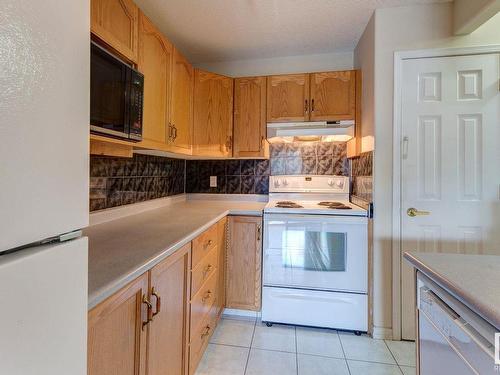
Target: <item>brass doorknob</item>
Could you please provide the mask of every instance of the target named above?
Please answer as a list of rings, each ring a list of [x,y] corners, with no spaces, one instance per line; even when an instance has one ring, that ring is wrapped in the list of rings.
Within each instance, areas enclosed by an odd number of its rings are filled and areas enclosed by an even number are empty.
[[[412,207],[407,209],[407,215],[411,217],[420,216],[430,215],[430,211],[420,211],[415,208]]]

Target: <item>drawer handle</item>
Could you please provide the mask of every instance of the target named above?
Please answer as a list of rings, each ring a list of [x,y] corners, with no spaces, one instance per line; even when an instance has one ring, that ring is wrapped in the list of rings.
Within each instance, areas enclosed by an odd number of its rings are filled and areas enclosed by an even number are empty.
[[[142,327],[143,331],[145,327],[146,326],[151,322],[153,321],[152,314],[151,316],[152,309],[152,305],[145,295],[143,295],[142,302],[144,304],[147,306],[147,320],[142,322]]]
[[[212,265],[210,264],[206,266],[203,272],[203,277],[205,278],[208,273],[212,270]]]
[[[156,291],[154,287],[152,287],[151,293],[156,299],[156,310],[152,315],[152,317],[156,316],[161,310],[161,300],[160,296],[156,293]]]
[[[210,246],[214,243],[213,242],[212,240],[208,240],[205,246],[205,248]]]
[[[209,289],[205,294],[202,299],[202,302],[204,302],[208,300],[209,299],[210,299],[212,293]]]
[[[205,339],[204,338],[209,335],[211,328],[209,325],[207,325],[201,335],[201,339]]]

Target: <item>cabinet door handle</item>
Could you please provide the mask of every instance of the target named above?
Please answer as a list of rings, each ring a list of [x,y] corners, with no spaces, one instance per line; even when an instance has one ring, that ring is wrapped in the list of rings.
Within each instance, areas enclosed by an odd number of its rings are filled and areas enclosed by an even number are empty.
[[[211,328],[209,325],[207,325],[201,335],[201,339],[205,338],[208,334],[209,335]]]
[[[260,223],[257,227],[257,241],[260,241],[261,239],[261,227]]]
[[[208,300],[209,299],[210,299],[212,293],[209,289],[202,298],[202,302],[204,302]]]
[[[175,124],[172,126],[173,130],[173,140],[175,141],[177,137],[177,129]]]
[[[156,316],[161,310],[161,300],[160,296],[156,293],[156,291],[154,287],[152,287],[151,294],[153,296],[156,298],[156,310],[152,315],[152,317]]]
[[[168,141],[171,141],[172,135],[172,127],[170,121],[168,124]]]
[[[313,98],[311,101],[311,112],[314,112],[315,110],[315,102]]]
[[[147,306],[147,318],[145,322],[143,320],[142,324],[142,328],[144,331],[144,329],[149,323],[153,321],[152,314],[151,315],[152,309],[152,305],[145,295],[143,295],[142,302],[144,304]]]
[[[206,266],[203,272],[203,277],[205,278],[207,274],[211,271],[212,267],[212,265],[210,264]]]
[[[309,113],[308,112],[308,101],[306,98],[305,102],[305,106],[304,111],[305,109],[305,114]]]

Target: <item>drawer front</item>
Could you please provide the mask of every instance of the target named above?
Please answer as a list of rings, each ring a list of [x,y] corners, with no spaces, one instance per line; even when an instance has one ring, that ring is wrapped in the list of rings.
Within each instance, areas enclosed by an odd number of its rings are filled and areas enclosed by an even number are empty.
[[[207,314],[214,305],[216,299],[217,287],[217,273],[213,273],[203,285],[198,292],[191,300],[191,338],[205,319]]]
[[[217,225],[214,225],[191,242],[193,246],[192,253],[192,268],[195,268],[198,263],[206,256],[209,251],[217,246]]]
[[[209,342],[209,340],[214,331],[216,327],[217,319],[216,320],[217,313],[217,309],[216,305],[213,305],[208,314],[204,318],[201,325],[194,330],[192,330],[192,335],[191,341],[189,347],[189,373],[194,374],[198,365]]]
[[[191,296],[194,296],[199,290],[202,286],[205,281],[208,280],[211,275],[215,273],[218,268],[218,252],[217,246],[208,252],[208,253],[196,266],[192,271]]]

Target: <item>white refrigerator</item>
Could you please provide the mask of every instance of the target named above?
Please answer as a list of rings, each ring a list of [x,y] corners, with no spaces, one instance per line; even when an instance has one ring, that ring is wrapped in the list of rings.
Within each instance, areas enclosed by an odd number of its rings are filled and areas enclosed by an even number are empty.
[[[88,225],[88,168],[89,95],[90,5],[88,0],[0,0],[0,374],[17,375],[86,375],[88,242],[78,231]]]

